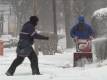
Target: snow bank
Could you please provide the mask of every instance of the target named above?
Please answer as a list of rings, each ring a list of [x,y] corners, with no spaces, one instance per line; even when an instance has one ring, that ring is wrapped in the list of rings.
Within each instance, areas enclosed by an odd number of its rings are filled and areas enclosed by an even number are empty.
[[[107,58],[107,50],[106,52],[107,48],[107,37],[100,37],[102,38],[97,38],[92,41],[92,45],[94,50],[93,51],[93,52],[96,56],[98,61],[99,60],[103,60]]]

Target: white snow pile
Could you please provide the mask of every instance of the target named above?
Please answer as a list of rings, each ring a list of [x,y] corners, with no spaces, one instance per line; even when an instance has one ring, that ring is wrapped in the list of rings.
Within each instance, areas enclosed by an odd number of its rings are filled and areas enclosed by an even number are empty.
[[[97,38],[92,41],[93,48],[93,52],[96,56],[98,61],[103,60],[105,60],[107,57],[107,50],[106,52],[107,48],[107,37],[104,36],[102,37]]]

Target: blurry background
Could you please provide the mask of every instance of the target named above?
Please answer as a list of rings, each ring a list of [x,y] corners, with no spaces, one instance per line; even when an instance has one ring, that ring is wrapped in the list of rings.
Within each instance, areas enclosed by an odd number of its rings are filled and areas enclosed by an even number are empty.
[[[42,34],[50,36],[50,40],[46,42],[41,40],[42,41],[35,40],[35,51],[39,45],[39,47],[38,49],[43,51],[46,46],[48,48],[48,52],[46,51],[47,54],[50,51],[54,52],[53,53],[57,51],[59,52],[64,49],[67,48],[72,48],[74,45],[69,33],[72,26],[78,21],[76,20],[79,15],[84,15],[86,19],[87,22],[91,24],[92,22],[93,27],[96,27],[96,15],[93,14],[97,11],[96,10],[103,8],[106,8],[107,2],[106,0],[0,0],[0,36],[1,40],[5,41],[6,47],[17,46],[18,36],[23,24],[28,20],[30,16],[35,15],[37,15],[39,18],[40,19],[39,24],[37,27],[37,28],[41,33]],[[106,34],[107,33],[106,29],[104,34]],[[107,26],[107,25],[104,25],[105,26],[104,30]],[[100,28],[98,32],[97,30],[97,35],[100,30]],[[61,42],[62,42],[62,44],[58,44]],[[107,22],[103,23],[105,24]],[[94,28],[97,29],[99,28]],[[42,46],[41,44],[42,42]],[[66,47],[65,45],[66,43]],[[45,54],[45,51],[44,52]]]

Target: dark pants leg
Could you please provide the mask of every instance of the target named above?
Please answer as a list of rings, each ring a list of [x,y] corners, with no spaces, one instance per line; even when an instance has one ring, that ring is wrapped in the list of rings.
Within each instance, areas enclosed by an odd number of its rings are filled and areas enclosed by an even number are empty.
[[[23,62],[24,58],[24,57],[17,56],[15,60],[13,62],[9,68],[7,72],[7,76],[9,73],[9,75],[13,75],[15,71],[17,66],[18,66]]]
[[[37,74],[39,75],[40,74],[38,64],[38,58],[35,52],[34,53],[34,49],[32,52],[28,57],[31,63],[32,74],[34,75]]]

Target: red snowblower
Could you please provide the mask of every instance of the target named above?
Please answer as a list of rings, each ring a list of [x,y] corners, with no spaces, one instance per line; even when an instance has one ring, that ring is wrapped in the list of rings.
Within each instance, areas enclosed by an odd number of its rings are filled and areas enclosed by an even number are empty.
[[[74,54],[74,61],[73,66],[76,67],[81,67],[85,65],[86,64],[92,63],[93,59],[92,58],[92,41],[89,39],[90,40],[86,39],[80,39],[76,40],[75,44],[76,42],[76,52]]]

